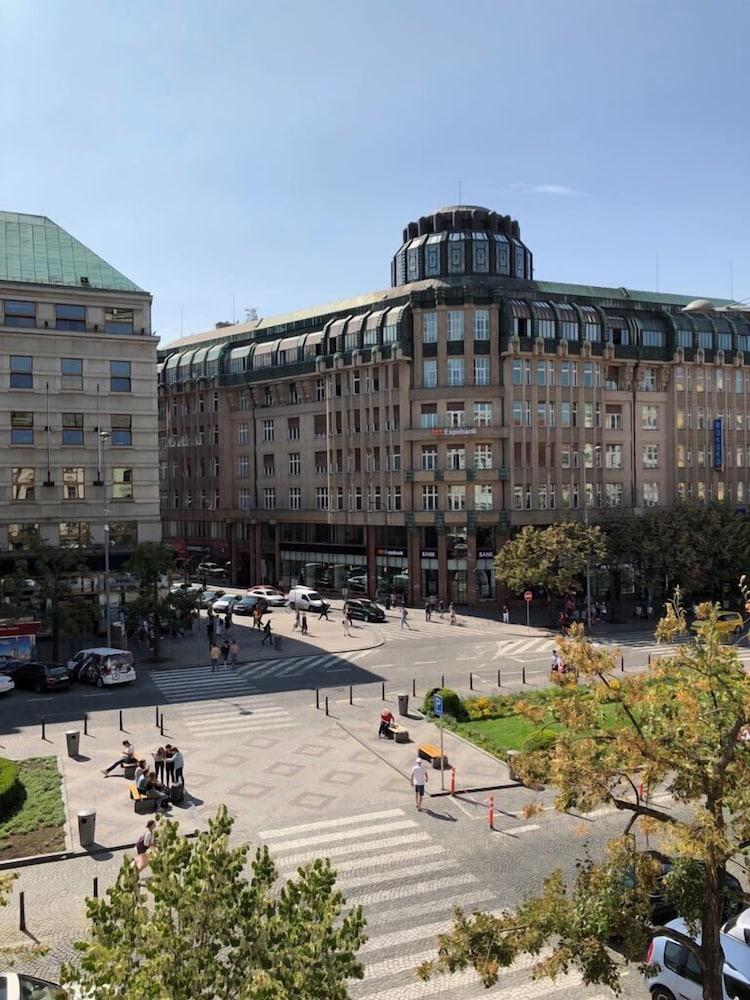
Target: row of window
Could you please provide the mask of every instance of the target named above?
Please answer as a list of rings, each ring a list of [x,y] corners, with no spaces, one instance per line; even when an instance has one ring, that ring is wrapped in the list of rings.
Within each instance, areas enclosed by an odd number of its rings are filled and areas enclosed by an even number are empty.
[[[88,521],[67,521],[58,523],[59,546],[70,548],[85,548],[91,546],[91,527]],[[11,551],[20,551],[32,548],[40,539],[40,523],[12,523],[7,526],[8,546]],[[110,521],[106,526],[110,548],[134,548],[138,542],[137,521]]]
[[[557,415],[558,411],[556,402],[537,402],[534,410],[529,400],[513,400],[511,410],[513,427],[532,427],[532,412],[535,412],[534,426],[541,428],[553,428],[558,426]],[[581,409],[577,402],[562,401],[559,407],[559,427],[566,428],[583,426],[585,429],[602,428],[602,407],[601,403],[583,402],[581,421]],[[651,405],[642,405],[641,410],[641,430],[659,430],[659,407]],[[605,427],[610,430],[622,430],[622,414],[620,406],[606,406],[604,411]]]
[[[463,341],[465,337],[465,310],[447,310],[445,314],[446,320],[446,335],[448,341]],[[490,314],[488,309],[475,309],[472,318],[472,332],[474,341],[486,341],[490,339]],[[422,316],[422,344],[432,344],[438,342],[438,312],[424,312]]]
[[[37,303],[28,301],[12,300],[5,300],[3,304],[4,314],[3,324],[7,327],[35,329],[39,328],[36,311]],[[84,332],[88,329],[86,305],[59,305],[55,307],[55,330],[62,331]],[[105,309],[104,332],[112,334],[129,335],[134,334],[134,310],[118,308]]]
[[[454,444],[445,447],[445,468],[449,470],[463,470],[467,468],[466,454],[467,455],[466,445]],[[473,445],[473,468],[479,470],[487,470],[493,468],[493,452],[492,445],[488,443],[478,443]],[[438,458],[438,445],[426,445],[421,447],[421,468],[425,471],[434,471],[440,468]]]
[[[465,362],[464,358],[449,357],[446,362],[446,380],[445,385],[452,387],[462,386],[466,384]],[[473,384],[483,386],[490,386],[490,358],[485,356],[478,356],[473,359]],[[438,386],[438,363],[436,359],[423,360],[423,386],[429,388]]]
[[[506,276],[511,275],[511,245],[513,249],[513,275],[517,278],[531,277],[531,256],[519,241],[498,233],[489,234],[481,231],[435,233],[425,238],[420,238],[417,244],[410,243],[406,250],[400,250],[396,257],[396,285],[421,279],[440,276],[443,272],[441,257],[441,245],[445,244],[447,273],[458,275],[470,271],[481,274],[490,274],[491,256],[495,257],[493,273]]]
[[[10,355],[10,389],[30,389],[34,388],[33,357],[24,355]],[[61,388],[68,390],[83,390],[83,359],[63,358],[61,362]],[[132,392],[131,367],[130,361],[110,361],[110,392]]]
[[[438,406],[434,403],[426,403],[421,405],[420,418],[420,429],[455,428],[467,426],[467,407],[463,402],[456,402],[445,403],[445,415],[441,418],[438,412]],[[492,422],[492,403],[479,401],[474,403],[468,415],[473,418],[473,426],[490,426]]]
[[[345,455],[342,450],[331,451],[329,457],[325,451],[313,452],[314,472],[319,475],[344,471],[353,472],[362,471],[362,452],[358,447]],[[400,446],[385,449],[383,468],[387,472],[401,472],[401,459]],[[379,472],[381,468],[381,448],[375,448],[366,450],[364,467],[369,472]],[[287,470],[289,476],[298,476],[302,474],[302,455],[298,452],[291,452],[288,456]],[[272,452],[262,455],[262,474],[266,477],[273,477],[276,473],[276,457]],[[236,466],[238,478],[248,478],[251,473],[251,459],[249,455],[240,455]]]
[[[694,386],[696,392],[710,392],[715,387],[716,391],[725,391],[729,392],[733,389],[735,394],[750,394],[750,371],[739,369],[735,369],[733,373],[720,367],[691,367],[675,366],[674,373],[676,391],[692,391]]]
[[[10,417],[11,435],[11,445],[32,446],[35,442],[34,412],[30,411],[11,411]],[[85,440],[84,413],[62,412],[61,417],[62,446],[84,446]],[[130,414],[111,414],[110,419],[110,444],[116,447],[132,447],[132,418]],[[91,428],[93,434],[98,428]],[[47,427],[44,423],[42,430]]]
[[[444,507],[440,508],[440,487],[430,484],[422,486],[422,510],[435,512],[444,509],[450,512],[462,511],[466,510],[467,489],[472,489],[462,484],[454,484],[444,487]],[[493,510],[493,486],[489,484],[478,484],[473,487],[474,504],[473,509],[479,511]]]
[[[179,509],[183,507],[187,510],[196,509],[217,510],[220,506],[220,493],[218,489],[209,490],[202,488],[194,494],[192,490],[188,488],[183,495],[178,490],[168,491],[160,491],[160,509]],[[221,533],[217,536],[195,536],[198,537],[222,537]],[[223,525],[219,525],[223,532]]]
[[[720,350],[728,352],[733,350],[733,335],[730,331],[715,332],[709,329],[700,329],[695,331],[686,329],[678,329],[676,334],[677,346],[689,349]],[[737,333],[737,351],[750,352],[750,336],[743,333]]]
[[[159,480],[166,480],[170,473],[173,479],[179,475],[185,479],[190,480],[193,475],[193,468],[200,478],[218,478],[220,467],[219,458],[215,456],[209,460],[203,457],[197,459],[194,467],[192,461],[188,458],[180,465],[175,459],[169,464],[165,459],[159,462]]]
[[[332,510],[369,511],[402,511],[402,499],[401,486],[392,486],[383,491],[380,486],[371,486],[364,494],[361,486],[349,490],[348,499],[348,509],[344,487],[337,487],[329,491],[328,487],[316,487],[314,494],[314,509],[324,511]],[[304,495],[301,487],[290,487],[287,492],[287,508],[291,510],[302,510],[304,505]],[[263,510],[277,510],[277,503],[281,501],[281,493],[272,487],[268,487],[263,490]],[[242,488],[238,492],[239,510],[253,510],[252,490]]]
[[[712,482],[694,481],[678,481],[676,485],[676,494],[677,498],[684,501],[695,500],[702,502],[725,501],[729,502],[744,503],[750,498],[750,484],[745,488],[746,484],[742,480],[735,483],[722,481]]]
[[[11,496],[13,501],[34,501],[38,498],[36,476],[36,470],[32,467],[11,467]],[[115,467],[108,470],[111,479],[108,492],[110,498],[117,501],[133,499],[133,468]],[[77,501],[85,499],[85,467],[63,467],[63,499]]]
[[[697,445],[693,448],[684,444],[675,445],[675,463],[678,468],[705,467],[714,467],[714,449],[711,443]],[[722,463],[728,467],[750,467],[750,445],[733,447],[725,446],[722,450]]]
[[[724,432],[734,429],[738,431],[750,429],[750,413],[746,414],[736,411],[733,415],[720,412],[713,413],[712,408],[699,406],[694,409],[689,407],[677,407],[675,413],[675,425],[678,430],[689,429],[708,430],[713,428],[713,418],[722,420]]]

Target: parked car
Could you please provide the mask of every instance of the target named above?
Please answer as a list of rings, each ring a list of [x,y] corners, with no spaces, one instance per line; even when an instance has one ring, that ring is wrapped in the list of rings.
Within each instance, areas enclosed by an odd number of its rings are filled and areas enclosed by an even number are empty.
[[[383,609],[378,604],[368,599],[365,598],[361,599],[348,599],[345,605],[345,612],[348,611],[352,618],[369,622],[384,622],[386,617]]]
[[[67,666],[75,680],[94,684],[100,688],[107,686],[135,681],[136,677],[133,654],[129,651],[104,647],[80,650],[68,663]]]
[[[256,594],[251,595],[246,595],[237,600],[232,607],[232,614],[235,616],[249,616],[254,614],[256,609],[260,609],[263,614],[270,613],[269,603],[266,598]]]
[[[210,589],[201,592],[198,599],[198,606],[203,609],[207,609],[212,606],[215,601],[224,595],[224,590],[216,590]]]
[[[6,657],[0,663],[0,673],[10,677],[12,677],[18,669],[26,665],[29,661],[25,659]]]
[[[276,588],[268,586],[256,586],[246,590],[246,596],[259,596],[265,598],[269,606],[274,607],[283,607],[286,602],[286,598],[284,594]]]
[[[35,661],[31,661],[16,670],[13,675],[13,680],[17,688],[23,687],[32,689],[39,693],[46,691],[61,690],[69,688],[71,681],[71,675],[67,666],[57,663],[47,663]]]
[[[233,606],[239,601],[239,597],[236,595],[225,594],[213,602],[212,608],[215,613],[221,614],[225,614],[229,611],[233,611]]]
[[[0,974],[0,1000],[54,1000],[59,995],[60,985],[40,979],[39,978],[13,972],[5,972]]]
[[[320,612],[324,605],[328,604],[317,591],[308,587],[295,587],[290,590],[287,595],[287,602],[289,607],[294,610],[307,611],[315,611]]]
[[[646,958],[646,963],[657,967],[655,974],[646,977],[646,983],[653,1000],[703,1000],[703,989],[701,968],[696,958],[687,946],[662,936],[657,936],[650,943]],[[721,944],[725,957],[723,981],[723,1000],[750,1000],[750,947],[732,938],[724,926],[721,932]],[[666,927],[690,935],[685,921],[679,919],[669,922]],[[693,940],[700,941],[700,935]]]
[[[14,690],[15,686],[14,681],[8,676],[6,674],[0,673],[0,695],[9,693]],[[2,996],[0,993],[0,1000],[2,1000]]]
[[[720,633],[727,634],[740,635],[744,627],[744,618],[739,612],[727,611],[721,611],[717,616],[717,629]],[[703,623],[703,619],[697,619],[691,623],[691,628],[696,632]]]

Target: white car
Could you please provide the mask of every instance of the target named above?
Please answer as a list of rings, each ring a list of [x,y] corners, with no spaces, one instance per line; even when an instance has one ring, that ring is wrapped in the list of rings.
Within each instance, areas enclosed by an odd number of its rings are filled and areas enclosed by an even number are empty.
[[[0,673],[0,695],[9,693],[15,689],[15,685],[12,679],[4,674]],[[1,993],[0,995],[0,1000],[3,1000]]]
[[[256,596],[265,598],[269,606],[276,607],[283,607],[286,602],[286,598],[284,594],[276,588],[268,586],[256,586],[246,590],[246,596]]]
[[[663,936],[657,936],[651,942],[646,959],[647,964],[658,967],[656,973],[645,980],[653,1000],[703,1000],[703,990],[701,970],[696,958],[686,946]],[[750,1000],[750,947],[745,943],[744,928],[749,923],[740,924],[746,912],[728,920],[721,930],[721,944],[725,959],[723,979],[723,1000]],[[686,924],[681,918],[668,923],[666,927],[690,935]]]
[[[236,595],[225,594],[217,599],[212,606],[213,611],[218,614],[225,614],[231,610],[233,606],[240,598]]]
[[[31,976],[10,972],[0,973],[0,1000],[55,1000],[59,993],[59,985]]]
[[[136,677],[133,655],[130,651],[112,648],[101,647],[81,650],[68,662],[67,666],[75,680],[95,684],[98,688],[135,681]]]

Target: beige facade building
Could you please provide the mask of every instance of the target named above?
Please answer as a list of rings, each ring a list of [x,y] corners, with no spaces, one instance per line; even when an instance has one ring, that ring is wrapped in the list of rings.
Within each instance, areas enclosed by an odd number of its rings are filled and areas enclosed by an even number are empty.
[[[583,515],[585,501],[594,519],[606,508],[644,509],[685,500],[726,500],[744,509],[750,485],[749,383],[750,325],[740,313],[681,312],[693,297],[537,281],[517,223],[486,209],[459,205],[410,223],[392,263],[392,288],[325,306],[207,332],[169,345],[160,354],[160,490],[166,537],[186,557],[229,560],[237,583],[298,580],[326,591],[401,592],[413,604],[430,596],[472,604],[496,599],[492,558],[515,527]]]
[[[33,539],[76,549],[93,569],[102,566],[106,524],[113,568],[127,556],[137,542],[161,539],[158,497],[156,370],[156,340],[151,331],[151,296],[47,218],[0,211],[0,449],[5,457],[0,485],[0,550],[5,574],[12,571],[13,559],[26,553]]]

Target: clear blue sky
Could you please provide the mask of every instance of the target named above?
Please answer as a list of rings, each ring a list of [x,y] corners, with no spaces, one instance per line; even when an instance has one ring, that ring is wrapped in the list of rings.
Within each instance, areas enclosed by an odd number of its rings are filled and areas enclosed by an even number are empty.
[[[0,208],[49,215],[154,294],[155,326],[165,343],[179,335],[182,309],[185,334],[206,329],[247,305],[269,315],[388,286],[390,258],[408,221],[457,199],[460,178],[464,202],[482,204],[518,218],[540,278],[655,289],[658,250],[661,290],[727,296],[732,261],[735,297],[750,297],[750,165],[748,129],[750,6],[745,0],[433,0],[218,2],[175,0],[116,2],[5,0],[0,11]]]

